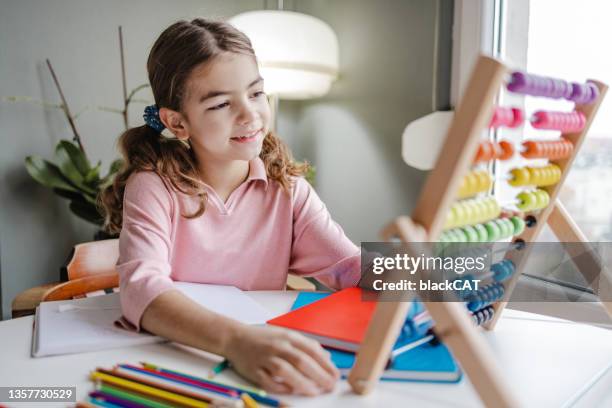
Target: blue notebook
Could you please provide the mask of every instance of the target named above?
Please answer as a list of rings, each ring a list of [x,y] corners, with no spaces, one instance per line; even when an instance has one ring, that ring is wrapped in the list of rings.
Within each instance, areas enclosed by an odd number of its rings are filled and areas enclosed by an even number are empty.
[[[462,376],[462,372],[447,348],[443,344],[433,345],[428,343],[403,353],[396,357],[390,366],[383,373],[381,380],[438,382],[453,383],[460,381]],[[354,363],[355,357],[354,353],[328,348],[331,354],[331,359],[338,368],[343,376],[346,377]],[[291,309],[293,310],[326,297],[329,293],[300,292]],[[395,347],[403,345],[406,341],[398,341]],[[419,309],[413,306],[413,310]],[[423,306],[419,303],[419,307]]]

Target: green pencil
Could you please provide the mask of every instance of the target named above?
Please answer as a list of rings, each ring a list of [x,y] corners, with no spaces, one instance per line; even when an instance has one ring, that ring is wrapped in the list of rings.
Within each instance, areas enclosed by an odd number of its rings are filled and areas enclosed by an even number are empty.
[[[209,378],[213,378],[216,375],[220,373],[229,366],[230,363],[228,359],[224,359],[224,360],[212,368],[209,374]]]

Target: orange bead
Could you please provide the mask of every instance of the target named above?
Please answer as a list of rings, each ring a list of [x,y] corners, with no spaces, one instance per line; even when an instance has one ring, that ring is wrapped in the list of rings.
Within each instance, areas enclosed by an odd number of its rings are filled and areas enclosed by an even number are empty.
[[[571,156],[572,153],[574,148],[573,144],[571,141],[564,139],[565,151],[566,152],[565,157],[567,157]]]
[[[491,158],[494,152],[493,151],[493,147],[490,141],[484,141],[480,143],[474,162],[485,162],[491,160]]]
[[[537,143],[533,141],[526,141],[522,143],[524,149],[525,150],[521,153],[523,157],[528,158],[534,158],[537,150]]]
[[[491,143],[493,152],[492,159],[498,159],[503,155],[503,151],[499,143]]]
[[[499,145],[502,151],[501,155],[498,158],[501,160],[509,160],[514,154],[514,149],[513,144],[507,141],[500,141]]]
[[[558,141],[554,143],[554,159],[556,160],[560,159],[564,157],[564,147],[563,142],[559,141]]]

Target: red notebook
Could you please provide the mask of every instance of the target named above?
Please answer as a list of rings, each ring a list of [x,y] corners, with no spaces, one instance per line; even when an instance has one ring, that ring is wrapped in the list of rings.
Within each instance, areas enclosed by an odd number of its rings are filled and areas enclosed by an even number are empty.
[[[332,294],[320,300],[270,320],[266,323],[298,331],[307,336],[316,339],[323,345],[342,350],[356,352],[365,336],[366,331],[376,307],[376,301],[362,301],[362,288],[348,288]]]

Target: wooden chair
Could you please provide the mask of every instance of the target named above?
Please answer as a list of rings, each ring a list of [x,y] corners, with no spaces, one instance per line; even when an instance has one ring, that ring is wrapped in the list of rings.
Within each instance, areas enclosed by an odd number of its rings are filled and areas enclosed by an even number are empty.
[[[39,303],[45,301],[68,300],[95,291],[119,287],[119,278],[115,268],[119,253],[118,239],[110,239],[79,244],[75,246],[71,259],[66,267],[68,281],[52,283],[29,289],[16,296],[12,303],[12,318],[33,314]],[[289,275],[287,282],[287,289],[292,290],[310,291],[315,290],[315,285],[309,281],[299,276]]]

